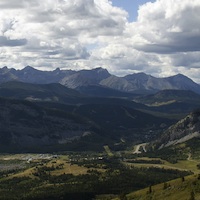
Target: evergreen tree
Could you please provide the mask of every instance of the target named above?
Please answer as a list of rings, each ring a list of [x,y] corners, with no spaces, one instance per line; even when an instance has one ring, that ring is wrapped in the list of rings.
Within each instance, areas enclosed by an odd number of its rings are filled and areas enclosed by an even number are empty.
[[[152,191],[152,186],[150,184],[149,188],[149,192],[151,195]]]

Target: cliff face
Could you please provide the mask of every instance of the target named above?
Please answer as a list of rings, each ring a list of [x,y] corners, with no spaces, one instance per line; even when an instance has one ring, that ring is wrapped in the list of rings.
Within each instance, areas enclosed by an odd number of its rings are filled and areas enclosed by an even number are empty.
[[[185,142],[191,139],[196,137],[200,137],[200,110],[193,112],[187,116],[183,119],[178,122],[174,125],[170,127],[164,133],[155,143],[157,148],[161,149],[161,148],[177,144]]]

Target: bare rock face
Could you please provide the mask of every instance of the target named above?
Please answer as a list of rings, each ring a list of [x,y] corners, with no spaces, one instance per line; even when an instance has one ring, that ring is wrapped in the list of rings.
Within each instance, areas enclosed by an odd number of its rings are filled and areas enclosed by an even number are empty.
[[[183,119],[178,122],[165,131],[161,138],[156,141],[155,143],[157,147],[157,148],[161,149],[161,148],[170,146],[185,142],[193,138],[200,137],[200,110],[196,110],[198,111],[193,112],[187,116]]]

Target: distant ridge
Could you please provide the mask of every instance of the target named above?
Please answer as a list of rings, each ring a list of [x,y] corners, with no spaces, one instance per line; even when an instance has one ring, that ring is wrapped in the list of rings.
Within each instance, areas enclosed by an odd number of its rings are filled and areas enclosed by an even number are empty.
[[[43,71],[35,69],[30,66],[28,66],[21,70],[17,70],[12,68],[4,67],[0,69],[0,83],[11,81],[19,81],[23,82],[40,84],[59,83],[69,88],[76,89],[84,87],[86,91],[86,87],[95,86],[102,86],[105,88],[109,88],[117,90],[124,92],[132,93],[145,94],[152,94],[162,90],[168,90],[166,89],[175,90],[190,90],[200,94],[200,85],[196,83],[186,76],[179,74],[170,77],[162,78],[158,78],[142,73],[131,74],[123,77],[118,77],[111,74],[105,69],[101,68],[97,68],[89,70],[81,70],[77,71],[69,70],[62,70],[58,68],[52,71]]]
[[[200,99],[200,95],[190,90],[163,90],[154,94],[143,96],[135,98],[135,101],[138,102],[149,105],[156,104],[154,103],[160,104],[166,102],[175,101],[173,102],[177,102],[194,103],[192,104],[198,103],[199,105]]]
[[[16,81],[11,81],[4,83],[0,84],[0,96],[5,98],[18,99],[22,99],[32,101],[56,102],[63,103],[63,102],[68,103],[75,103],[76,101],[80,101],[80,98],[84,97],[77,91],[66,87],[58,83],[43,84],[39,84],[27,83]]]

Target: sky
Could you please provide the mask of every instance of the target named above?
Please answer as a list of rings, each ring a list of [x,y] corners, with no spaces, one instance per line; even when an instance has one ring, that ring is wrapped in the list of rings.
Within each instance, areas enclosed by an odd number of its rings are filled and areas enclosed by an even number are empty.
[[[90,69],[98,67],[106,68],[110,73],[118,76],[122,76],[133,73],[144,72],[152,75],[156,77],[165,77],[174,75],[180,73],[186,75],[200,84],[200,0],[194,0],[115,0],[30,0],[0,0],[0,67],[8,66],[10,68],[21,69],[28,65],[41,70],[53,70],[57,68],[78,70],[83,69]]]
[[[137,12],[139,7],[140,6],[148,2],[155,2],[155,0],[150,0],[152,1],[148,0],[112,0],[112,5],[123,9],[128,12],[128,21],[132,22],[136,20],[137,20],[137,16],[138,16]]]

